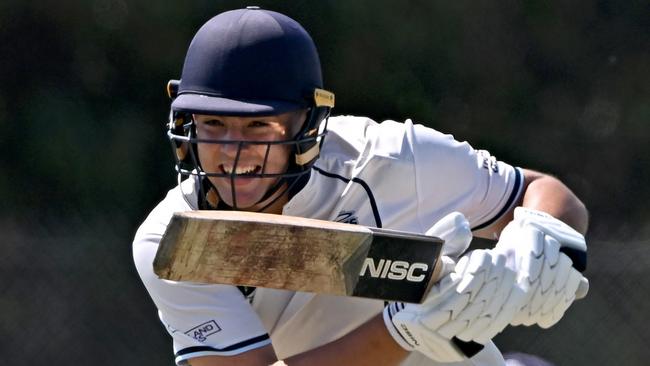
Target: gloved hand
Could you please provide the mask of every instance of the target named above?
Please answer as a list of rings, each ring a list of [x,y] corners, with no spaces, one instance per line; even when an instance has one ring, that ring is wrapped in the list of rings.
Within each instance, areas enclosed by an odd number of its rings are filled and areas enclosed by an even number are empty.
[[[441,259],[444,264],[441,280],[433,285],[423,304],[390,303],[384,310],[384,320],[389,331],[398,344],[408,350],[415,350],[438,362],[459,362],[481,350],[483,345],[501,331],[511,320],[516,310],[521,308],[525,296],[516,285],[516,273],[506,266],[506,257],[488,250],[476,250],[465,256],[454,267],[454,262],[468,247],[472,237],[468,222],[460,213],[452,213],[435,224],[427,233],[445,240]]]
[[[511,323],[513,325],[530,325],[537,324],[543,328],[548,328],[558,322],[575,299],[583,297],[588,293],[589,282],[580,272],[586,268],[586,244],[584,236],[561,221],[545,213],[517,206],[514,213],[514,220],[507,225],[502,232],[494,251],[506,255],[508,268],[517,272],[517,283],[526,293],[525,303],[516,314]]]

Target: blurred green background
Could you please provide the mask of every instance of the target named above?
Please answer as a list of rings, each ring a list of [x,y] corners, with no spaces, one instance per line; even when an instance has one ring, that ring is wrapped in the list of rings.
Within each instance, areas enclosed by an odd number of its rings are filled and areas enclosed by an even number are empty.
[[[506,162],[555,174],[567,183],[586,203],[592,215],[589,239],[591,293],[573,306],[560,324],[548,330],[516,327],[506,331],[495,339],[503,351],[523,351],[542,355],[558,365],[647,365],[650,285],[650,208],[650,143],[650,4],[646,1],[577,0],[568,2],[526,1],[294,1],[290,2],[73,0],[60,2],[3,0],[0,4],[0,205],[4,208],[0,214],[2,253],[0,257],[0,353],[5,364],[59,365],[70,364],[114,365],[118,364],[173,365],[171,343],[132,264],[130,244],[137,225],[175,182],[171,152],[164,130],[169,104],[163,88],[169,79],[179,77],[186,47],[199,26],[220,11],[252,5],[282,12],[299,21],[312,35],[320,51],[326,87],[337,94],[336,114],[363,114],[377,120],[410,118],[488,150]]]

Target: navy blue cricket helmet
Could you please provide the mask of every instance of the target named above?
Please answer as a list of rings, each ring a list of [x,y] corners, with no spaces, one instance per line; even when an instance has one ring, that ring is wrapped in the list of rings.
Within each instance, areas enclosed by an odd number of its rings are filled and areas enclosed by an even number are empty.
[[[283,14],[254,7],[223,12],[214,17],[202,26],[195,35],[186,54],[180,81],[173,80],[168,83],[167,90],[172,100],[168,135],[176,154],[176,169],[180,175],[218,176],[236,178],[237,173],[205,173],[196,154],[196,143],[193,114],[236,116],[269,116],[302,109],[308,110],[307,117],[297,134],[290,140],[281,143],[291,145],[295,156],[286,172],[279,174],[268,174],[263,171],[247,176],[260,178],[279,176],[278,187],[293,184],[302,176],[307,174],[318,157],[326,130],[327,118],[334,103],[334,94],[323,89],[320,61],[313,40],[300,24]],[[279,142],[251,141],[230,141],[230,143],[249,144],[276,144]],[[205,185],[210,189],[208,179],[203,179]]]

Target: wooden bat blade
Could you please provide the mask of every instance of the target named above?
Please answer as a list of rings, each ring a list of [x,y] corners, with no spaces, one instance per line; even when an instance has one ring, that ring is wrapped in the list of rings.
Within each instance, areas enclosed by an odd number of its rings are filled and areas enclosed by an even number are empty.
[[[370,247],[372,233],[365,227],[277,215],[228,211],[191,211],[174,214],[161,241],[154,265],[154,271],[159,277],[177,281],[188,281],[206,283],[217,283],[286,289],[298,291],[315,291],[340,295],[350,294],[356,284],[358,272]]]
[[[161,241],[154,263],[154,271],[161,278],[177,281],[251,286],[340,295],[355,296],[412,302],[420,302],[428,289],[428,285],[435,276],[435,269],[442,242],[437,238],[369,228],[363,226],[287,216],[233,211],[189,211],[174,214]]]

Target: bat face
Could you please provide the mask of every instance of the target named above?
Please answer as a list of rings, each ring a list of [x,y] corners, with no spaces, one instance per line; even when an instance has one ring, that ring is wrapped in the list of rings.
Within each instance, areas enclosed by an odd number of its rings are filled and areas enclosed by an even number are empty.
[[[174,214],[161,241],[154,263],[154,271],[159,277],[171,280],[251,286],[411,302],[421,302],[428,289],[432,278],[436,278],[437,263],[442,243],[440,239],[427,236],[326,221],[285,216],[234,211],[189,211]]]

